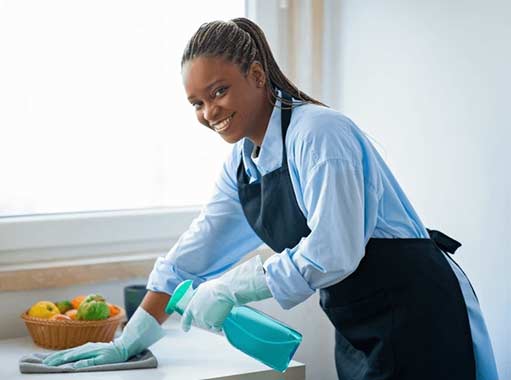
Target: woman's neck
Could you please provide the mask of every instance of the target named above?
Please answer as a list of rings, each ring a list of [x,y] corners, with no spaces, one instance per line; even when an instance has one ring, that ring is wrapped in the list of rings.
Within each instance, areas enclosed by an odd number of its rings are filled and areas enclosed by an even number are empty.
[[[257,131],[250,139],[255,145],[261,147],[266,133],[273,110],[273,106],[272,104],[268,102],[266,108],[265,106],[265,110],[260,114],[262,115],[261,120],[259,125],[261,126]]]

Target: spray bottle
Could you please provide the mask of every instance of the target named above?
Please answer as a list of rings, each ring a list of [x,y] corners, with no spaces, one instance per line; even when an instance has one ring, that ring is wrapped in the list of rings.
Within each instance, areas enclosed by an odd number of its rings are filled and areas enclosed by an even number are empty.
[[[234,306],[224,322],[222,328],[223,334],[232,346],[272,368],[283,373],[287,368],[302,339],[302,335],[293,329],[257,310],[247,306]],[[187,280],[178,285],[169,301],[165,310],[167,314],[171,314],[175,311],[182,315],[193,295],[192,280]]]

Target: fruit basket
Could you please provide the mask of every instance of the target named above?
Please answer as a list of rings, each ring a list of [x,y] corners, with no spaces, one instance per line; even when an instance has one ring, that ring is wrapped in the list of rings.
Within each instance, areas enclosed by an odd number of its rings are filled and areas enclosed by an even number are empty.
[[[125,310],[116,305],[110,304],[101,294],[90,294],[86,295],[78,295],[71,300],[67,299],[55,302],[45,300],[36,302],[27,310],[21,316],[35,344],[42,347],[52,349],[63,349],[75,347],[88,342],[108,342],[112,340],[119,325],[125,318]]]
[[[121,322],[125,319],[125,310],[119,307],[120,311],[118,314],[102,320],[90,320],[85,321],[75,320],[52,320],[33,317],[28,315],[28,310],[21,314],[21,316],[35,344],[43,348],[56,349],[64,349],[78,346],[88,342],[109,342],[113,340],[116,330]]]

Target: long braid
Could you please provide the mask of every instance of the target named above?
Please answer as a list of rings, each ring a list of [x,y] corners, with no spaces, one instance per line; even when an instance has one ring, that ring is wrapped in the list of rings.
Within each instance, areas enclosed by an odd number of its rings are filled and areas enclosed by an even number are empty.
[[[181,67],[187,62],[199,56],[212,57],[221,57],[238,65],[243,73],[247,74],[252,63],[257,60],[262,66],[267,76],[266,89],[270,103],[274,106],[277,99],[285,106],[291,106],[288,101],[278,96],[276,88],[284,91],[297,100],[303,103],[324,104],[302,92],[282,73],[272,53],[263,31],[258,25],[246,18],[237,18],[230,21],[215,21],[203,24],[199,28],[189,41],[182,56]]]

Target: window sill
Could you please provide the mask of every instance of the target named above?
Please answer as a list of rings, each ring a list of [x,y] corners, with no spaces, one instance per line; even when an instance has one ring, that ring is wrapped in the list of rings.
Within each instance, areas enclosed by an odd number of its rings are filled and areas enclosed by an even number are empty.
[[[0,270],[0,291],[23,291],[46,288],[54,288],[116,280],[123,280],[138,277],[147,277],[150,273],[156,259],[162,253],[150,253],[126,256],[111,256],[89,259],[79,259],[63,261],[56,261],[41,263],[20,264],[8,266],[4,265]]]
[[[106,256],[87,259],[77,259],[36,263],[32,263],[9,265],[3,265],[0,269],[0,291],[24,291],[47,288],[56,288],[110,281],[124,280],[137,277],[148,277],[157,258],[165,253],[155,252],[154,253],[134,254],[119,256]],[[245,257],[243,261],[257,254],[261,255],[263,261],[274,253],[271,249],[263,245]]]

